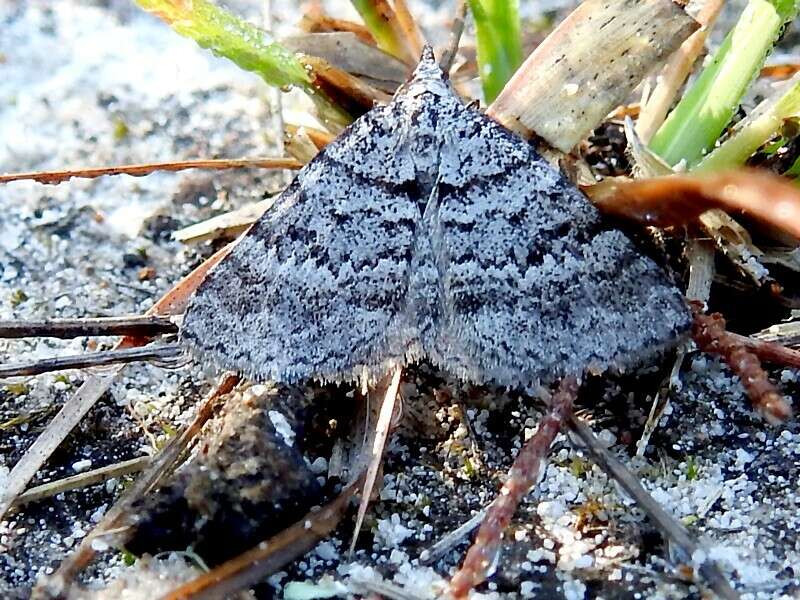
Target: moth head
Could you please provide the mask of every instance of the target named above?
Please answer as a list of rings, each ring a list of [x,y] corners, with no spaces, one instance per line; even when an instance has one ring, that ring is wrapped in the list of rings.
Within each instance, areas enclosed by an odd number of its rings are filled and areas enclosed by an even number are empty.
[[[449,93],[449,85],[448,78],[437,62],[433,49],[428,43],[423,48],[419,63],[413,72],[409,80],[397,90],[395,97],[401,96],[414,97],[426,92],[436,95],[445,95]]]

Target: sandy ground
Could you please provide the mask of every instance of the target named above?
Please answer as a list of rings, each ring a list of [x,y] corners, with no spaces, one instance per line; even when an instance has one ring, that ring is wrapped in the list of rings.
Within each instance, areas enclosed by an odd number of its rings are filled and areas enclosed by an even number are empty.
[[[266,155],[275,152],[266,89],[258,79],[210,56],[126,3],[0,3],[0,170],[13,171],[200,157]],[[690,528],[748,598],[791,598],[800,593],[800,428],[795,422],[771,429],[751,413],[739,385],[714,359],[692,353],[686,360],[661,421],[642,456],[632,458],[655,394],[672,366],[668,358],[651,373],[591,382],[581,401],[599,437],[634,470],[655,498]],[[174,230],[279,191],[281,175],[263,172],[214,174],[191,172],[70,182],[55,187],[19,182],[0,188],[0,319],[138,314],[211,251],[208,245],[186,247],[170,239]],[[399,435],[391,442],[380,499],[373,507],[353,561],[343,558],[353,524],[349,516],[336,535],[258,590],[259,596],[300,597],[298,583],[325,581],[340,594],[380,578],[404,586],[411,597],[432,598],[467,549],[465,540],[429,566],[419,562],[432,545],[491,501],[516,449],[534,429],[542,408],[530,400],[492,390],[476,390],[420,370],[410,372],[402,388],[408,409]],[[495,575],[479,592],[495,597],[664,598],[699,597],[698,587],[681,579],[670,561],[671,551],[630,500],[562,436],[540,486],[527,497],[508,532]],[[169,370],[149,364],[129,367],[34,479],[34,485],[155,451],[176,426],[186,422],[213,380],[208,370],[192,364]],[[0,523],[0,596],[25,598],[38,575],[48,573],[81,540],[116,498],[126,482],[113,481],[26,506]],[[78,372],[0,382],[0,487],[14,464],[83,378]],[[72,341],[0,342],[0,358],[5,362],[90,350],[86,338]],[[87,576],[98,587],[118,576],[141,580],[119,551],[107,551]],[[798,371],[777,370],[772,375],[789,398],[798,398]],[[455,407],[464,404],[474,432],[466,430]],[[174,557],[165,569],[181,577],[183,559]],[[151,279],[139,278],[145,267],[155,270]],[[288,112],[301,108],[289,97]],[[119,587],[99,597],[120,596]]]

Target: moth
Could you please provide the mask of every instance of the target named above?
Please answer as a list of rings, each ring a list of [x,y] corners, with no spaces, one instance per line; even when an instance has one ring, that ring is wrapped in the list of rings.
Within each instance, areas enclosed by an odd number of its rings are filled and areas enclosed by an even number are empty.
[[[470,381],[527,389],[573,375],[641,364],[679,341],[689,329],[692,317],[681,293],[651,259],[641,255],[623,233],[605,223],[595,207],[524,140],[460,101],[428,46],[412,76],[387,106],[377,107],[356,121],[302,170],[275,203],[199,287],[184,317],[181,339],[198,355],[253,379],[292,383],[308,380],[337,381],[379,378],[395,366],[426,358],[449,373]]]

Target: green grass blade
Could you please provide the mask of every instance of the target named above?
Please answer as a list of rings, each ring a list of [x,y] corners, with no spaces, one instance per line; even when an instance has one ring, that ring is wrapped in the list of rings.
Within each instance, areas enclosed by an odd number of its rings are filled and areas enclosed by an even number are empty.
[[[313,85],[313,75],[292,51],[271,40],[269,34],[246,21],[206,0],[135,0],[141,8],[158,16],[173,28],[176,32],[193,40],[216,55],[230,60],[243,69],[256,73],[268,84],[284,89],[294,85],[300,87],[312,97],[323,119],[337,130],[352,120],[350,116]]]
[[[679,103],[653,138],[650,148],[672,166],[684,159],[690,168],[700,162],[704,154],[712,149],[716,141],[730,121],[750,83],[754,79],[786,22],[797,16],[799,2],[795,0],[750,0],[735,27],[726,37],[710,64],[705,68],[696,82]]]
[[[754,152],[779,132],[787,119],[800,118],[800,76],[796,75],[789,84],[787,89],[775,99],[766,101],[736,127],[729,138],[697,165],[696,171],[710,172],[743,165]]]
[[[468,0],[476,24],[479,71],[486,103],[491,103],[497,96],[522,62],[519,10],[518,0]]]
[[[785,173],[786,176],[791,178],[795,180],[800,176],[800,157],[798,157],[789,169]]]
[[[227,58],[246,70],[256,73],[268,83],[280,87],[295,85],[303,87],[311,85],[311,77],[293,53],[279,44],[271,41],[266,32],[206,0],[195,0],[188,2],[177,0],[136,0],[137,4],[144,9],[155,14],[165,21],[178,33],[192,39],[202,47],[210,50],[216,55]]]

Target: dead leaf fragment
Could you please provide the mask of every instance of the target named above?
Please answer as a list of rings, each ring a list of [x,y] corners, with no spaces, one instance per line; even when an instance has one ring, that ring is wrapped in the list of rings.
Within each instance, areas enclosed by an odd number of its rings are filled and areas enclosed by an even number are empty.
[[[296,52],[321,58],[337,68],[364,79],[371,85],[391,94],[409,75],[409,68],[396,58],[370,44],[366,43],[353,32],[335,32],[294,35],[283,39],[282,44]]]
[[[638,221],[646,225],[661,227],[682,225],[691,222],[707,211],[714,209],[743,212],[800,239],[800,190],[782,177],[765,171],[749,169],[711,174],[685,175],[674,175],[637,180],[622,178],[610,178],[583,189],[595,204],[604,212]]]
[[[644,76],[675,50],[699,26],[679,4],[670,0],[586,0],[557,27],[529,56],[486,113],[524,137],[536,134],[561,151],[568,152],[613,110],[625,101],[634,87],[640,83]]]

